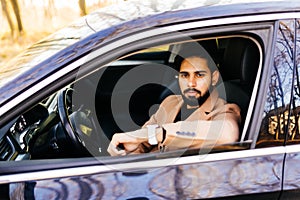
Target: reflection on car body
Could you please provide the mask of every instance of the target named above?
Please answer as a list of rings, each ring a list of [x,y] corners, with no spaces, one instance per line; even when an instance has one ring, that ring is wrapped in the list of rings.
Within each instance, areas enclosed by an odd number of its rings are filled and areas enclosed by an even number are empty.
[[[244,3],[231,1],[210,2],[206,1],[156,1],[149,0],[141,2],[133,1],[100,10],[87,16],[71,26],[56,33],[30,48],[6,66],[11,70],[2,70],[0,76],[0,195],[5,199],[192,199],[216,198],[296,199],[299,193],[299,124],[299,35],[300,3],[295,1],[272,1]],[[106,150],[114,134],[139,129],[158,108],[160,104],[168,95],[179,94],[176,76],[178,72],[174,68],[174,60],[181,47],[190,42],[195,42],[207,51],[218,67],[222,80],[218,84],[219,96],[229,102],[240,106],[242,120],[238,142],[216,145],[209,145],[202,148],[186,148],[117,157],[110,157]],[[181,131],[190,137],[194,135]],[[130,5],[126,10],[124,5]]]

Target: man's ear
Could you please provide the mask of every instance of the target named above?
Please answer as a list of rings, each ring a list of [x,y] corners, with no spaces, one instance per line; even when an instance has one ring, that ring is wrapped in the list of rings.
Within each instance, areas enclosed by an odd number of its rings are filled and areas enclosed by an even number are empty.
[[[220,74],[218,70],[215,70],[212,74],[212,86],[215,86],[218,82]]]

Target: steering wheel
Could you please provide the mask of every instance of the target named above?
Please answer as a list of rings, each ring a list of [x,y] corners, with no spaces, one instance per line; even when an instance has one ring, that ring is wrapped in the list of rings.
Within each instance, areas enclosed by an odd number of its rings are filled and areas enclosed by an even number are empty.
[[[72,96],[75,91],[70,88],[64,89],[66,90],[61,90],[58,94],[57,104],[58,110],[58,114],[65,133],[70,140],[73,146],[79,151],[78,155],[84,154],[85,155],[90,155],[99,156],[101,153],[101,139],[96,135],[99,134],[96,127],[94,119],[88,108],[84,108],[84,104],[76,107],[72,104]]]

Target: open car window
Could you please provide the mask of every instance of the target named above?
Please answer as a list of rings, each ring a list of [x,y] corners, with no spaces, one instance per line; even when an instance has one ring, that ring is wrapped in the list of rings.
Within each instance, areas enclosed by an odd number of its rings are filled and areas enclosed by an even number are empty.
[[[176,42],[149,48],[127,54],[105,66],[99,66],[98,70],[62,89],[16,119],[5,131],[9,132],[1,141],[3,145],[12,145],[17,147],[2,156],[2,160],[26,159],[65,158],[99,156],[109,156],[107,149],[114,134],[140,129],[158,109],[160,104],[170,95],[181,95],[177,80],[178,72],[174,67],[176,54],[186,45],[192,42],[204,48],[209,54],[220,71],[220,79],[216,87],[220,97],[229,103],[237,104],[241,110],[241,121],[238,140],[233,143],[209,146],[205,152],[215,152],[248,149],[254,138],[248,138],[247,131],[247,117],[251,117],[251,106],[249,106],[255,95],[253,88],[258,81],[257,72],[261,70],[262,58],[262,49],[256,39],[248,36],[233,35],[197,39],[192,41]],[[187,147],[183,150],[179,148],[175,152],[188,155],[199,153],[200,150]]]

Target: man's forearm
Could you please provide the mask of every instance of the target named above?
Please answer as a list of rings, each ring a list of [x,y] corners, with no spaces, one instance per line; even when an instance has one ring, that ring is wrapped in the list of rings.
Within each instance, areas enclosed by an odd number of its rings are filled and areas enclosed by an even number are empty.
[[[200,148],[205,145],[212,145],[217,144],[234,142],[238,139],[239,131],[238,124],[233,121],[222,120],[218,121],[206,121],[201,120],[197,121],[184,121],[175,123],[165,124],[162,126],[165,130],[166,133],[164,141],[160,140],[164,144],[162,145],[168,146],[172,149],[181,148],[186,148],[191,147]],[[157,138],[161,139],[162,134],[158,134]]]

